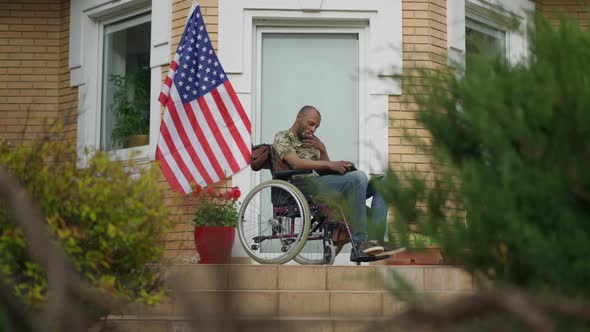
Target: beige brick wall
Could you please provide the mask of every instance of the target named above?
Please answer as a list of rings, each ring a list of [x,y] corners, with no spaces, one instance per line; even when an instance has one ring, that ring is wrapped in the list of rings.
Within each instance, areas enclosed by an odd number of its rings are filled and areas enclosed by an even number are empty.
[[[588,29],[590,16],[589,14],[590,0],[536,0],[535,2],[537,10],[542,13],[545,17],[549,18],[554,25],[558,25],[560,16],[563,14],[576,18],[584,29]]]
[[[43,123],[55,121],[61,108],[60,104],[62,91],[60,84],[67,71],[67,52],[66,55],[66,68],[61,65],[63,55],[64,35],[67,26],[64,22],[64,17],[68,17],[67,0],[42,0],[36,1],[2,0],[0,4],[0,138],[15,142],[26,142],[47,133],[48,128]]]
[[[446,0],[404,0],[402,4],[403,12],[403,73],[407,75],[412,74],[416,68],[429,68],[434,70],[446,67],[447,59]],[[389,136],[389,164],[391,168],[401,173],[406,171],[415,172],[429,172],[431,168],[430,161],[427,155],[413,143],[404,138],[406,134],[418,136],[427,141],[429,137],[428,132],[421,127],[415,120],[415,115],[418,108],[415,102],[414,87],[406,84],[402,86],[402,96],[389,96],[389,117],[390,121]]]
[[[402,4],[403,14],[403,75],[417,75],[416,69],[424,69],[439,70],[447,67],[447,29],[446,24],[447,0],[404,0]],[[433,165],[428,154],[418,146],[417,142],[407,139],[408,136],[413,136],[426,143],[430,141],[429,132],[416,122],[416,113],[419,109],[415,101],[416,95],[420,88],[420,80],[416,79],[411,85],[404,82],[401,96],[389,96],[389,135],[388,139],[389,151],[389,165],[402,179],[406,173],[419,174],[425,178],[431,178],[433,169]],[[416,226],[410,223],[410,230],[416,230]]]

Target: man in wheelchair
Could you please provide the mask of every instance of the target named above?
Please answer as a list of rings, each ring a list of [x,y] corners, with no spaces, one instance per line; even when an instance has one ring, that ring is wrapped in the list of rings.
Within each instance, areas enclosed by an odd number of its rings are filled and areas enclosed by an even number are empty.
[[[378,236],[382,238],[369,238],[367,231],[366,198],[373,197],[371,209],[371,223],[375,228],[384,230],[387,216],[387,203],[374,189],[369,183],[367,176],[364,172],[356,169],[353,163],[346,161],[334,161],[330,160],[326,147],[315,134],[321,122],[321,114],[314,106],[304,106],[299,112],[291,128],[277,133],[273,144],[279,158],[287,163],[291,169],[312,170],[309,174],[298,175],[302,181],[314,184],[314,188],[318,194],[332,195],[336,194],[345,198],[350,208],[353,250],[351,252],[350,260],[354,262],[377,260],[386,258],[390,255],[406,249],[383,241],[383,232]]]

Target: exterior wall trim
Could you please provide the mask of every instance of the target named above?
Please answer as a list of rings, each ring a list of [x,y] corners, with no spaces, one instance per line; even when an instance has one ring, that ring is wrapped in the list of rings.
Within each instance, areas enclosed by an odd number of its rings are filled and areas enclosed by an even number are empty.
[[[252,93],[252,86],[249,81],[252,70],[252,47],[256,20],[273,19],[287,22],[293,19],[323,21],[327,22],[342,20],[363,20],[369,22],[369,57],[366,62],[371,66],[365,69],[372,73],[378,73],[382,75],[389,75],[401,73],[402,63],[402,0],[366,0],[362,1],[348,0],[327,0],[319,1],[287,0],[283,1],[263,0],[219,0],[219,55],[227,73],[236,76],[232,81],[239,92]],[[370,76],[368,83],[371,94],[401,94],[401,84],[394,80],[384,80],[375,75]]]

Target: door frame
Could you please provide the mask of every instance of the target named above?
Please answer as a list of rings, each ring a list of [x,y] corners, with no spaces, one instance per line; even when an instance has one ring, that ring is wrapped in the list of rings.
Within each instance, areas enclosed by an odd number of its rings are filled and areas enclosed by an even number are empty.
[[[402,72],[402,9],[401,0],[323,0],[308,9],[309,1],[295,0],[286,0],[278,2],[274,0],[219,0],[219,21],[218,44],[220,60],[242,103],[252,122],[254,144],[262,143],[256,140],[260,137],[259,124],[255,117],[256,104],[254,99],[257,92],[254,68],[258,51],[255,46],[258,29],[269,27],[312,28],[325,29],[354,29],[363,28],[365,33],[364,46],[359,45],[359,55],[365,55],[366,67],[359,68],[366,77],[365,86],[359,90],[359,103],[362,98],[364,106],[359,111],[367,117],[362,129],[371,135],[362,134],[362,137],[369,136],[368,142],[360,142],[364,152],[359,151],[359,160],[369,162],[366,172],[381,173],[388,167],[389,95],[401,95],[401,81],[396,79],[383,79]],[[254,175],[248,166],[232,176],[232,185],[239,186],[243,193],[250,192],[260,175]],[[247,256],[237,240],[232,249],[232,257],[243,257]]]

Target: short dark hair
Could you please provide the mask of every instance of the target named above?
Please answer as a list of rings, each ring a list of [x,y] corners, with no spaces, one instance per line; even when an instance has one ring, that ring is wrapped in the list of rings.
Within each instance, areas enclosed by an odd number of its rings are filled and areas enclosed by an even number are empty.
[[[313,106],[307,105],[305,105],[299,110],[298,115],[302,115],[302,116],[309,111],[314,110],[319,116],[321,120],[321,114],[317,108]]]

